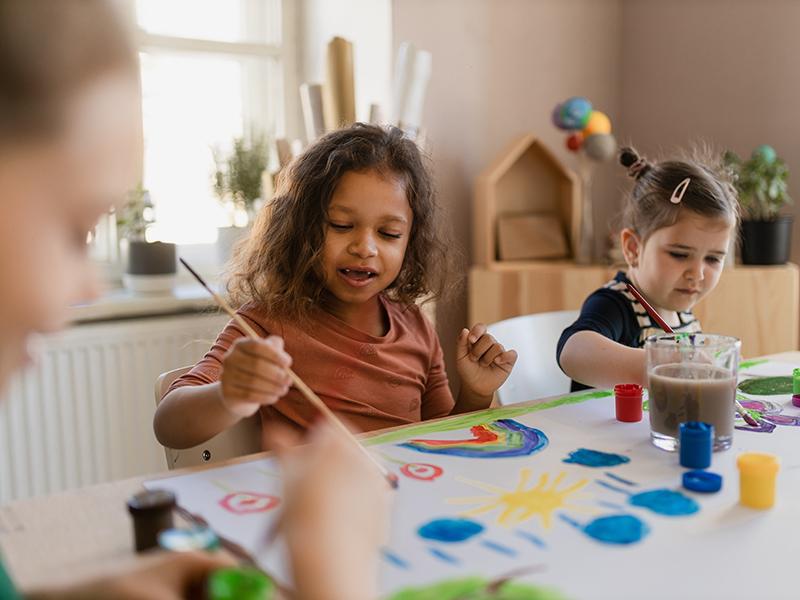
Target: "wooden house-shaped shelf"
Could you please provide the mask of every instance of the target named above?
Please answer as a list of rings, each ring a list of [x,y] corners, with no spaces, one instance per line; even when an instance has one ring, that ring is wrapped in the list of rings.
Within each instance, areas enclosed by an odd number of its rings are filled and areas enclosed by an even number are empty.
[[[511,143],[476,179],[473,206],[473,218],[474,260],[476,264],[487,267],[518,264],[520,261],[502,261],[498,236],[498,223],[502,218],[531,215],[555,217],[554,225],[561,228],[566,245],[566,258],[574,257],[580,228],[580,185],[578,177],[569,169],[534,135],[524,135]]]

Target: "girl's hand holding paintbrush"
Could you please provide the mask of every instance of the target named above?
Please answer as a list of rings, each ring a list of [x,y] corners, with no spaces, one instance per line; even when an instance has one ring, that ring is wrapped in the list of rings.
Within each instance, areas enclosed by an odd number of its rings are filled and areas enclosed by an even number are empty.
[[[276,335],[261,339],[240,338],[235,341],[223,359],[220,381],[220,401],[228,411],[239,417],[247,417],[255,414],[262,405],[274,404],[287,393],[292,383],[288,370],[292,363],[291,356],[284,351],[283,339]]]

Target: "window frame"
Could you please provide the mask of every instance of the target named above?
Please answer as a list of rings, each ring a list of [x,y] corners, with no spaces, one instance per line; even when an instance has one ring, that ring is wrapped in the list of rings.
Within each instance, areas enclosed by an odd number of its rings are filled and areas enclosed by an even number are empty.
[[[274,44],[248,41],[225,41],[151,33],[140,26],[137,20],[136,0],[122,0],[122,11],[129,19],[137,52],[157,52],[178,53],[197,56],[205,54],[257,59],[244,63],[248,65],[241,92],[243,101],[244,125],[250,125],[277,138],[295,136],[300,129],[300,118],[297,106],[298,22],[297,0],[279,0],[281,18],[279,42]],[[258,24],[259,30],[248,31],[251,37],[266,39],[264,14],[267,8],[266,3],[259,0],[239,0],[245,8],[248,24]],[[124,268],[119,250],[115,253],[93,251],[94,256],[106,254],[107,258],[94,258],[105,280],[119,281]],[[97,225],[96,237],[101,240],[116,239],[116,232],[107,231],[111,220],[104,218]],[[144,175],[144,122],[140,111],[139,130],[142,153],[137,169],[140,181]],[[209,263],[213,261],[215,243],[196,244],[208,247]],[[269,102],[270,97],[279,102]]]

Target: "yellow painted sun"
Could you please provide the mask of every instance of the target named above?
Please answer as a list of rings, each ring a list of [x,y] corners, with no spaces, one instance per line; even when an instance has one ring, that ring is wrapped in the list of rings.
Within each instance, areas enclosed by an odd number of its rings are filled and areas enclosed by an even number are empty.
[[[563,489],[557,489],[567,474],[562,472],[548,485],[549,477],[547,473],[541,475],[536,485],[527,490],[532,474],[531,469],[523,468],[520,472],[519,481],[515,489],[507,490],[494,485],[461,477],[455,479],[495,495],[458,498],[448,500],[448,504],[478,504],[482,505],[462,513],[465,516],[473,516],[487,513],[499,508],[503,509],[496,522],[501,525],[509,526],[518,524],[538,516],[545,528],[550,528],[553,520],[553,514],[556,510],[568,508],[581,511],[581,507],[569,504],[567,500],[572,494],[576,498],[582,494],[575,494],[588,483],[588,479],[583,479]]]

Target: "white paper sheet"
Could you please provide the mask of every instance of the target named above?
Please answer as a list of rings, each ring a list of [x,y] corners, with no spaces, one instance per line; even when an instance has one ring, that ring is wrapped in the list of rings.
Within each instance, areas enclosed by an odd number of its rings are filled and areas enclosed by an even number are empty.
[[[519,580],[552,588],[569,598],[797,598],[792,575],[800,545],[800,426],[777,424],[770,433],[736,430],[732,450],[715,454],[710,470],[724,476],[721,492],[707,495],[683,491],[678,456],[658,450],[650,444],[647,412],[640,424],[621,423],[614,420],[614,400],[610,394],[587,393],[578,401],[543,409],[510,407],[481,416],[469,415],[436,425],[422,424],[400,434],[379,437],[370,450],[401,478],[393,505],[391,537],[382,557],[381,589],[387,598],[402,588],[477,575],[492,579],[522,567],[535,570]],[[283,582],[290,583],[281,545],[264,548],[265,533],[281,508],[270,499],[282,496],[278,466],[268,458],[146,483],[146,487],[172,489],[183,508],[204,518],[219,534],[248,550],[265,570]],[[471,445],[487,455],[482,458],[427,453],[399,445],[408,439],[463,440],[474,438],[469,426],[498,419],[511,419],[510,427],[535,428],[547,437],[547,445],[532,453],[514,457],[487,457],[512,450],[515,442],[492,441]],[[739,506],[737,455],[745,450],[776,453],[781,459],[776,507],[762,512]],[[660,489],[673,491],[660,494],[679,501],[668,506],[697,505],[694,514],[670,516],[633,504],[649,497],[633,495]],[[588,534],[604,523],[612,523],[611,533],[619,536],[622,524],[637,524],[648,531],[640,540],[621,545],[598,540]],[[562,462],[580,448],[625,456],[630,462],[600,468]],[[789,396],[747,397],[771,403],[768,408],[785,416],[800,416]],[[474,534],[464,541],[437,541],[423,537],[442,520],[457,519],[456,528],[438,524],[447,534]],[[743,375],[791,375],[792,365],[783,363],[762,363],[743,371]],[[516,496],[503,495],[522,485]],[[264,496],[235,496],[240,491]]]

